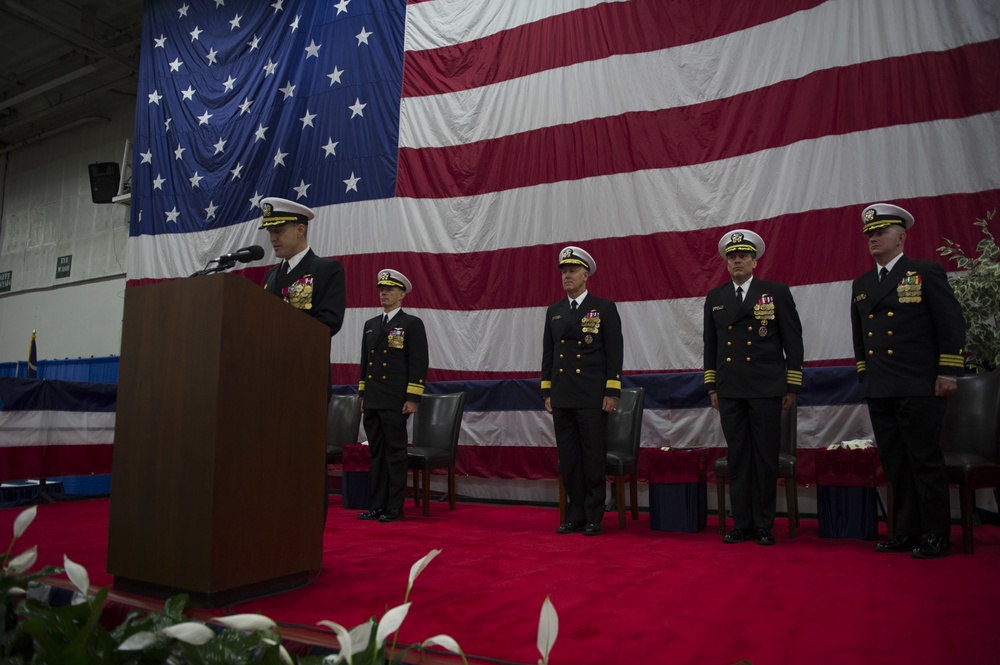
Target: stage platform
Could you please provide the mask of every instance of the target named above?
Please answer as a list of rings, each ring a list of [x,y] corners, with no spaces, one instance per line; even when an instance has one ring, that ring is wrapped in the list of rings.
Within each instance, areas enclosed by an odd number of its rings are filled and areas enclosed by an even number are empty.
[[[988,525],[976,528],[976,555],[925,561],[873,552],[871,541],[820,538],[816,521],[804,520],[794,540],[789,539],[786,521],[776,523],[777,546],[723,545],[713,517],[701,533],[677,533],[651,530],[648,512],[619,531],[615,513],[606,514],[602,536],[556,535],[557,508],[459,503],[455,512],[436,501],[426,519],[408,502],[406,519],[396,523],[361,522],[332,495],[324,542],[323,567],[307,587],[211,612],[260,612],[279,622],[296,639],[332,645],[331,634],[315,625],[324,618],[351,627],[403,602],[410,566],[434,548],[443,551],[420,575],[410,595],[411,609],[398,638],[408,644],[445,632],[457,640],[473,662],[537,663],[536,635],[541,604],[550,596],[560,618],[551,664],[664,662],[705,663],[874,662],[896,663],[991,662],[1000,651],[994,608],[1000,581],[1000,528]],[[87,568],[95,588],[112,584],[106,569],[108,498],[40,505],[37,518],[14,551],[38,545],[40,565],[61,565],[64,553]],[[19,509],[0,510],[0,529],[8,534]],[[961,545],[958,526],[951,536]]]

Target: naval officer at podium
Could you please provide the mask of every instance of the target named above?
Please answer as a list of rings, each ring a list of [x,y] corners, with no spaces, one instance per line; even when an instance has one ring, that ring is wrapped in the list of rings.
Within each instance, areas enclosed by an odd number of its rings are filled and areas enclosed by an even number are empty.
[[[314,212],[309,208],[293,201],[270,196],[261,201],[263,216],[259,229],[268,231],[271,245],[280,263],[270,269],[266,275],[265,289],[329,327],[331,337],[339,332],[343,323],[346,301],[346,281],[343,267],[339,261],[318,256],[310,248],[307,239],[308,224],[314,217]]]

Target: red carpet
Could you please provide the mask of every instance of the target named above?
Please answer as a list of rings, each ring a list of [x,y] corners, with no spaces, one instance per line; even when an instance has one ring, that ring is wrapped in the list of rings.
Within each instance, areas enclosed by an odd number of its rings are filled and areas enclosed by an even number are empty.
[[[462,504],[452,513],[445,504],[433,503],[430,518],[421,518],[411,506],[406,520],[392,524],[362,522],[331,498],[322,575],[308,588],[236,606],[235,612],[261,612],[280,622],[311,626],[326,618],[350,627],[403,601],[410,565],[435,547],[444,550],[419,577],[409,599],[414,603],[399,635],[402,642],[415,642],[443,632],[452,635],[469,654],[525,663],[537,663],[536,634],[539,610],[549,594],[559,615],[560,631],[550,661],[555,664],[676,663],[730,664],[745,658],[755,663],[986,663],[1000,660],[1000,638],[995,611],[1000,584],[1000,527],[977,527],[975,556],[954,555],[939,561],[914,561],[906,555],[876,555],[870,542],[819,539],[815,521],[804,521],[795,541],[789,541],[783,519],[775,529],[778,545],[768,548],[751,543],[724,547],[713,522],[698,535],[650,531],[648,513],[619,532],[616,515],[607,515],[600,538],[554,534],[558,516],[556,508]],[[39,565],[61,565],[63,553],[87,567],[94,587],[112,583],[104,571],[109,504],[107,499],[45,505],[15,551],[39,545]],[[0,529],[7,535],[19,509],[0,510]],[[955,526],[952,539],[960,545],[960,530]]]

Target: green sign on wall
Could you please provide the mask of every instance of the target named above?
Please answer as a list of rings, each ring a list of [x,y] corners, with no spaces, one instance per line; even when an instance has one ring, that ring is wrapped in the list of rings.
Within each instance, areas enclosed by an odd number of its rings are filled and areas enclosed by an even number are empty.
[[[12,276],[12,269],[4,272],[0,273],[0,293],[9,291],[11,290]]]
[[[56,279],[65,278],[70,276],[71,271],[72,255],[57,257]]]

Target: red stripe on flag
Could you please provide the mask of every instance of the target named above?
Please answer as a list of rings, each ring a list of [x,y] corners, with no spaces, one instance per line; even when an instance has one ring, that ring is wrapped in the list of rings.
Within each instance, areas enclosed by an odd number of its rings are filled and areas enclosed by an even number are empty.
[[[0,447],[0,467],[3,471],[3,480],[97,474],[103,474],[112,472],[112,460],[113,446],[111,441],[105,444],[63,445],[43,445]]]
[[[556,268],[558,251],[572,239],[555,245],[543,245],[459,254],[420,252],[395,252],[337,257],[344,265],[347,283],[347,305],[351,308],[378,308],[375,278],[377,271],[389,264],[410,277],[415,290],[407,296],[406,307],[464,311],[547,306],[563,296]],[[590,240],[581,243],[597,260],[598,270],[588,283],[596,295],[620,302],[653,301],[704,296],[708,290],[728,279],[725,264],[717,252],[717,242],[726,229],[710,228],[692,231],[659,233]],[[850,280],[871,268],[872,260],[866,250],[860,220],[863,204],[809,211],[762,220],[749,220],[738,225],[761,234],[767,246],[757,271],[761,277],[795,286]],[[959,243],[974,255],[982,232],[971,223],[997,207],[1000,189],[976,193],[894,200],[913,213],[918,224],[908,233],[906,253],[921,259],[935,259],[945,236]],[[238,270],[251,280],[263,285],[267,266]],[[128,281],[129,287],[160,281],[144,279]],[[956,270],[955,264],[938,259],[949,270]]]
[[[384,265],[392,265],[414,280],[414,291],[407,296],[406,307],[451,310],[485,310],[546,306],[563,296],[557,271],[557,253],[569,240],[563,243],[465,254],[401,253],[350,256],[342,258],[348,278],[348,307],[376,307],[378,303],[374,288],[374,275]],[[669,232],[592,240],[581,243],[594,257],[599,268],[588,284],[595,294],[618,302],[651,301],[704,296],[708,291],[729,278],[716,246],[725,229],[711,228],[680,232]],[[811,211],[739,224],[762,235],[767,248],[757,270],[761,277],[795,286],[850,280],[873,266],[861,230],[860,216],[864,206],[853,206]],[[971,222],[997,206],[1000,189],[987,192],[895,201],[913,213],[918,223],[908,235],[907,252],[922,259],[934,259],[945,235],[973,251],[982,234]],[[948,270],[956,268],[941,260]]]
[[[977,72],[995,72],[1000,58],[1000,39],[941,52],[924,53],[826,70],[721,100],[652,112],[637,112],[561,125],[458,146],[400,150],[397,195],[416,198],[447,198],[488,193],[542,184],[651,169],[673,168],[730,158],[822,137],[913,123],[971,116],[1000,109],[1000,76],[978,74],[978,85],[969,85],[969,76]],[[469,164],[490,164],[490,168],[469,168]]]
[[[547,18],[464,43],[434,49],[407,52],[405,57],[403,97],[416,97],[465,90],[529,75],[546,70],[623,54],[643,53],[701,41],[760,25],[821,4],[824,0],[787,0],[783,2],[706,3],[702,0],[684,0],[667,3],[662,0],[634,0],[626,3],[607,3]]]

